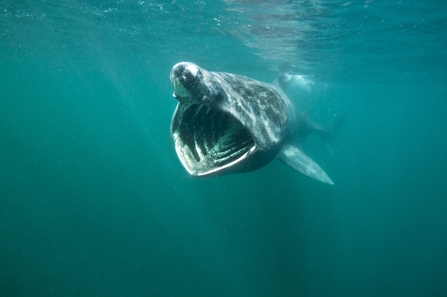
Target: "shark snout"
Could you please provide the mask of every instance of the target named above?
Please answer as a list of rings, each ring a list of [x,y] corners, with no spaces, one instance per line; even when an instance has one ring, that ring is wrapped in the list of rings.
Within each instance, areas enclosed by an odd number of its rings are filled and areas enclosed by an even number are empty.
[[[176,79],[180,80],[183,84],[187,84],[193,82],[199,76],[200,72],[200,70],[198,66],[192,63],[186,62],[182,62],[173,66],[173,67],[170,74],[171,83],[174,83],[175,78]]]
[[[174,97],[178,99],[186,98],[190,98],[196,100],[203,100],[208,94],[207,89],[204,85],[203,79],[204,75],[200,67],[192,63],[188,62],[182,62],[175,65],[172,69],[170,75],[170,79],[174,89]]]

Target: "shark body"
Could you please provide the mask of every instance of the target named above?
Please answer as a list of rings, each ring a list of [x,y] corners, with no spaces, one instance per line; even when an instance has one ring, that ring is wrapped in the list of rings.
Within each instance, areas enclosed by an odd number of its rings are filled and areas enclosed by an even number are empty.
[[[179,101],[171,121],[171,133],[174,139],[176,152],[184,168],[193,176],[212,176],[251,171],[263,167],[276,158],[303,174],[325,183],[334,184],[321,167],[300,149],[289,141],[291,135],[298,133],[306,134],[312,131],[323,135],[329,132],[312,122],[297,111],[282,89],[276,85],[262,82],[244,76],[229,73],[208,71],[190,62],[180,62],[173,67],[170,74],[170,79],[174,89],[174,97]]]

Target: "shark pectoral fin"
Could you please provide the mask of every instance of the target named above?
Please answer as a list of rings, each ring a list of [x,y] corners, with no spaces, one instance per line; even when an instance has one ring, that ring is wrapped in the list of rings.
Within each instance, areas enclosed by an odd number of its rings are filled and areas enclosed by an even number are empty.
[[[300,172],[305,175],[322,182],[330,184],[334,184],[329,177],[319,165],[297,147],[288,144],[284,144],[277,157],[280,160],[294,169]]]

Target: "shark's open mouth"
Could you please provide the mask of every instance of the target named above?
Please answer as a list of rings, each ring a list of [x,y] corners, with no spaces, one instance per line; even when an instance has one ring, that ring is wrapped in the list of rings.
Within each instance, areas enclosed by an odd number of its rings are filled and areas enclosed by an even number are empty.
[[[256,149],[255,142],[247,129],[238,121],[233,116],[201,104],[191,103],[193,104],[180,104],[175,115],[175,120],[176,124],[173,128],[173,134],[177,153],[182,163],[189,173],[196,176],[202,176],[209,175],[221,170],[241,161]]]

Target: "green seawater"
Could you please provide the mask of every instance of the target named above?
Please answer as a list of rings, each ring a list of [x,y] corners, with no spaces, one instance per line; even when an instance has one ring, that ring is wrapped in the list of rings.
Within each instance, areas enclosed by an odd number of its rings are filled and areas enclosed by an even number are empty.
[[[0,4],[0,297],[33,296],[344,296],[447,296],[447,38],[445,34],[447,15],[442,1],[259,1],[76,1],[5,1]],[[276,161],[254,172],[201,179],[191,178],[178,161],[169,128],[176,102],[169,79],[170,68],[179,61],[191,61],[208,70],[232,72],[270,83],[280,71],[291,71],[304,79],[287,92],[297,106],[318,123],[328,124],[334,116],[349,111],[345,121],[328,149],[316,135],[302,142],[303,149],[322,166],[335,183],[333,187],[310,179]]]

